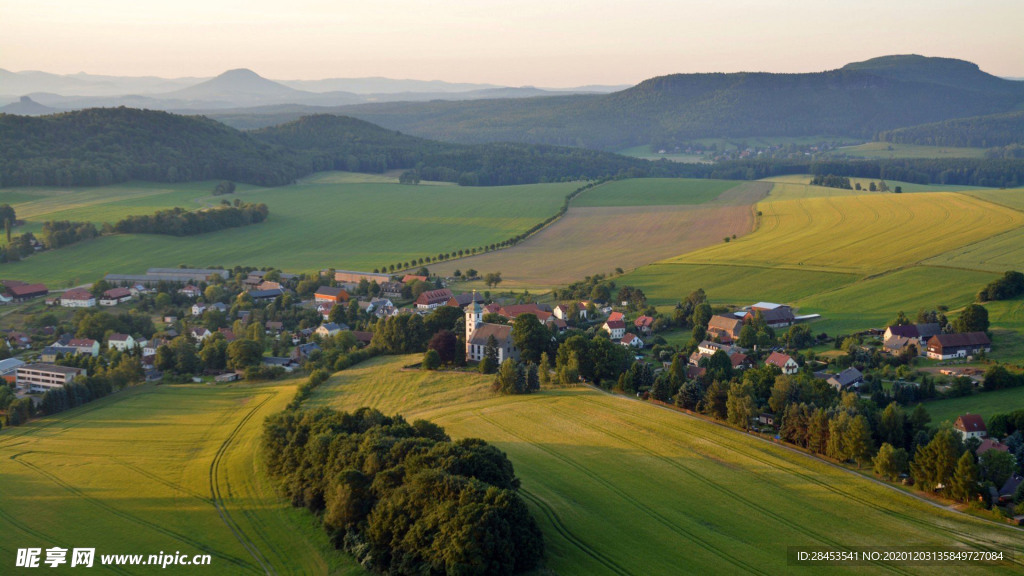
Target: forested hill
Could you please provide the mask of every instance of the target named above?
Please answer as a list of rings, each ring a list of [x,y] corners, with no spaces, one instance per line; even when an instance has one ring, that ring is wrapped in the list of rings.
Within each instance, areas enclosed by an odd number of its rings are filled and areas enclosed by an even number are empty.
[[[464,102],[392,103],[359,105],[341,108],[345,113],[392,129],[433,139],[468,143],[510,141],[578,146],[596,149],[614,149],[641,144],[670,145],[674,142],[703,137],[790,136],[826,135],[871,138],[880,131],[961,117],[1008,112],[1024,102],[1024,83],[1005,80],[983,72],[974,64],[958,60],[912,56],[892,56],[855,63],[834,71],[799,74],[744,73],[678,74],[649,79],[629,89],[614,94]]]
[[[247,134],[206,118],[127,108],[91,109],[35,118],[0,114],[0,186],[75,186],[102,185],[132,180],[175,182],[217,179],[269,186],[282,185],[314,171],[336,169],[378,173],[395,169],[417,169],[421,177],[473,185],[495,185],[598,178],[617,175],[646,176],[691,175],[707,169],[664,162],[651,162],[605,153],[579,149],[513,144],[470,146],[441,143],[403,135],[359,120],[325,115],[312,117]]]
[[[649,162],[609,153],[578,148],[504,143],[469,145],[450,144],[405,135],[353,118],[329,115],[318,115],[250,133],[255,139],[291,152],[299,163],[309,171],[336,170],[376,172],[397,168],[412,169],[415,177],[427,180],[449,181],[467,185],[497,185],[520,184],[571,179],[592,179],[618,175],[645,176],[671,176],[702,175],[708,171],[706,167],[666,162]]]
[[[207,118],[181,116],[163,112],[125,108],[86,109],[85,110],[38,117],[0,114],[0,186],[78,186],[103,185],[133,180],[168,182],[221,179],[271,186],[285,184],[303,174],[295,164],[244,133]]]
[[[956,119],[898,129],[881,133],[877,139],[888,142],[937,146],[993,148],[1014,145],[1024,145],[1024,111],[1009,113]]]

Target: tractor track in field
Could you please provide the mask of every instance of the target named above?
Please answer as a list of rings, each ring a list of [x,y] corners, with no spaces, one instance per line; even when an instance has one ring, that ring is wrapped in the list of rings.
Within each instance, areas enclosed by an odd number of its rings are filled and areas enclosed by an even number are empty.
[[[633,576],[634,574],[578,537],[566,527],[552,507],[537,496],[524,489],[520,488],[519,493],[523,498],[538,507],[555,529],[563,538],[599,563],[620,576]]]
[[[10,459],[22,465],[45,478],[81,500],[86,501],[122,519],[138,524],[193,547],[206,553],[224,560],[239,567],[251,570],[252,565],[239,558],[218,551],[195,539],[135,515],[121,510],[101,500],[91,497],[81,490],[65,482],[55,475],[34,464],[31,463],[20,457],[32,452],[14,454]]]
[[[814,540],[827,545],[836,549],[842,548],[842,543],[824,536],[807,528],[736,492],[679,463],[671,458],[658,453],[638,443],[598,425],[592,420],[587,420],[587,426],[630,446],[638,448],[652,457],[697,480],[712,490],[720,492],[726,496],[749,507],[753,511],[772,519],[785,526]],[[885,568],[893,572],[906,575],[913,574],[894,566],[888,565],[881,562],[875,562],[878,567]],[[568,419],[575,419],[574,415],[559,411],[552,411]],[[623,420],[635,429],[640,430],[646,430],[634,422]],[[614,410],[627,415],[627,411]]]
[[[0,519],[4,520],[19,530],[37,539],[36,544],[40,547],[45,547],[45,545],[54,544],[52,536],[40,532],[21,522],[0,508]],[[106,568],[114,573],[127,575],[132,573],[117,565],[107,565]]]
[[[768,572],[755,565],[736,557],[693,532],[674,523],[655,509],[645,504],[621,488],[601,477],[588,468],[541,444],[533,441],[508,428],[501,425],[481,413],[478,417],[507,434],[535,447],[580,472],[598,484],[615,494],[670,530],[704,548],[739,569],[750,573],[768,576]]]
[[[242,429],[267,402],[277,395],[272,393],[266,395],[261,401],[253,406],[239,422],[220,446],[211,462],[209,472],[209,483],[212,503],[221,519],[267,575],[276,575],[277,571],[254,542],[244,532],[225,505],[220,485],[221,475],[220,467],[224,457]]]
[[[739,449],[735,446],[745,446],[740,440],[725,440],[731,445],[725,446],[722,437],[714,437],[690,431],[692,435],[708,442],[719,445],[736,453],[771,467],[780,468],[780,464],[785,464],[784,470],[839,496],[856,502],[883,514],[924,528],[929,532],[951,536],[962,542],[975,542],[979,546],[991,551],[1000,551],[1001,543],[990,541],[980,541],[970,533],[940,526],[930,522],[878,505],[869,499],[838,488],[807,473],[798,471],[798,465],[781,459],[773,461],[761,456],[755,456],[751,452]],[[910,497],[944,510],[951,511],[947,507],[917,496],[903,492],[885,484],[852,472],[840,466],[784,445],[779,445],[759,437],[747,435],[759,441],[791,451],[792,452],[871,482],[902,495]],[[663,406],[654,405],[659,408],[734,431],[736,430],[723,424],[710,421]],[[637,416],[621,408],[603,405],[611,410],[634,417]],[[609,396],[623,398],[601,390],[600,391]]]
[[[127,462],[118,458],[112,458],[108,456],[104,456],[119,465],[176,491],[199,500],[207,504],[213,504],[212,500],[207,496],[187,488],[177,483],[165,479],[145,469]]]

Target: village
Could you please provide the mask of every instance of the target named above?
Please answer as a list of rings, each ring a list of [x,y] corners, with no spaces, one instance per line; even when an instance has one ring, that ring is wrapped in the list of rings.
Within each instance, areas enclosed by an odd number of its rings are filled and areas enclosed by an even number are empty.
[[[526,301],[526,296],[455,290],[461,278],[437,278],[424,268],[404,275],[329,269],[310,275],[287,274],[277,270],[154,268],[141,275],[108,274],[97,284],[51,293],[45,285],[4,281],[5,303],[44,302],[28,326],[2,331],[7,359],[0,360],[0,375],[13,387],[24,418],[31,409],[46,414],[75,404],[48,395],[90,380],[90,369],[108,376],[121,369],[141,381],[228,383],[238,380],[274,379],[295,371],[310,373],[321,367],[340,370],[360,350],[415,351],[384,343],[389,321],[432,338],[427,350],[448,348],[442,362],[448,369],[493,372],[507,362],[540,364],[541,380],[576,379],[716,416],[747,429],[786,440],[787,405],[751,399],[751,408],[736,420],[724,404],[716,415],[709,407],[720,381],[730,379],[794,377],[819,383],[818,398],[857,397],[882,407],[893,400],[908,408],[920,400],[984,390],[984,369],[964,365],[991,352],[992,343],[984,330],[955,332],[941,322],[911,322],[900,314],[901,323],[848,335],[813,334],[811,329],[819,314],[800,315],[788,305],[763,301],[739,307],[711,307],[700,290],[667,313],[645,305],[641,292],[622,286],[617,300]],[[605,374],[577,369],[566,378],[566,367],[551,359],[575,336],[609,343],[618,351]],[[965,443],[977,437],[974,453],[980,462],[986,451],[1013,453],[1003,438],[989,437],[982,417],[968,413],[956,418],[955,427]],[[519,324],[543,327],[546,352],[527,351],[515,332]],[[991,502],[1011,500],[1022,479],[1016,471],[1007,480],[989,486]],[[434,344],[441,334],[450,340],[446,346]],[[430,329],[411,328],[413,319]],[[465,353],[452,355],[452,345]]]

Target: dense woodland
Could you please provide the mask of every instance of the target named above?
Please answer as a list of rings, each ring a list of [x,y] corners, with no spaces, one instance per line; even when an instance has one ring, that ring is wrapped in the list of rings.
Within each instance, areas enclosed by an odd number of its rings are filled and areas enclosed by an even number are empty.
[[[321,115],[247,134],[205,118],[178,116],[162,112],[118,108],[92,109],[36,118],[0,114],[0,139],[6,143],[0,150],[0,186],[83,186],[112,184],[134,179],[163,182],[178,182],[217,179],[269,186],[288,184],[299,177],[321,170],[342,170],[376,173],[397,169],[415,170],[422,179],[456,182],[465,185],[501,185],[602,178],[610,176],[691,176],[693,167],[669,162],[653,162],[590,150],[519,144],[455,145],[411,137],[350,118]]]
[[[879,134],[877,140],[885,142],[937,146],[993,148],[1014,145],[1024,145],[1024,112],[1017,112],[955,119],[886,131]]]
[[[40,117],[0,115],[0,139],[4,144],[0,149],[0,186],[84,186],[105,185],[133,180],[175,182],[220,179],[270,186],[287,184],[301,175],[292,164],[249,136],[213,120],[124,107],[113,109],[91,109]]]
[[[540,563],[544,549],[541,532],[518,493],[519,481],[506,455],[480,439],[451,440],[441,427],[421,419],[409,424],[400,416],[388,417],[373,409],[362,408],[350,414],[322,408],[314,411],[289,410],[270,417],[264,425],[263,448],[269,473],[276,478],[294,506],[305,507],[318,514],[334,545],[347,551],[365,567],[383,574],[509,575],[533,569]]]

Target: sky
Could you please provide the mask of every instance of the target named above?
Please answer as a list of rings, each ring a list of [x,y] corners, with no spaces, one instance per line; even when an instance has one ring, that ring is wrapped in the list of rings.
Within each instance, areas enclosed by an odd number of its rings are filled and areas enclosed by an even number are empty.
[[[232,68],[249,68],[266,77],[282,80],[378,76],[522,86],[564,87],[591,84],[633,84],[647,78],[671,73],[758,71],[783,72],[823,71],[881,55],[911,53],[969,60],[995,75],[1024,77],[1024,0],[360,0],[0,0],[0,68],[12,71],[38,70],[62,74],[82,72],[123,76],[210,77]]]

